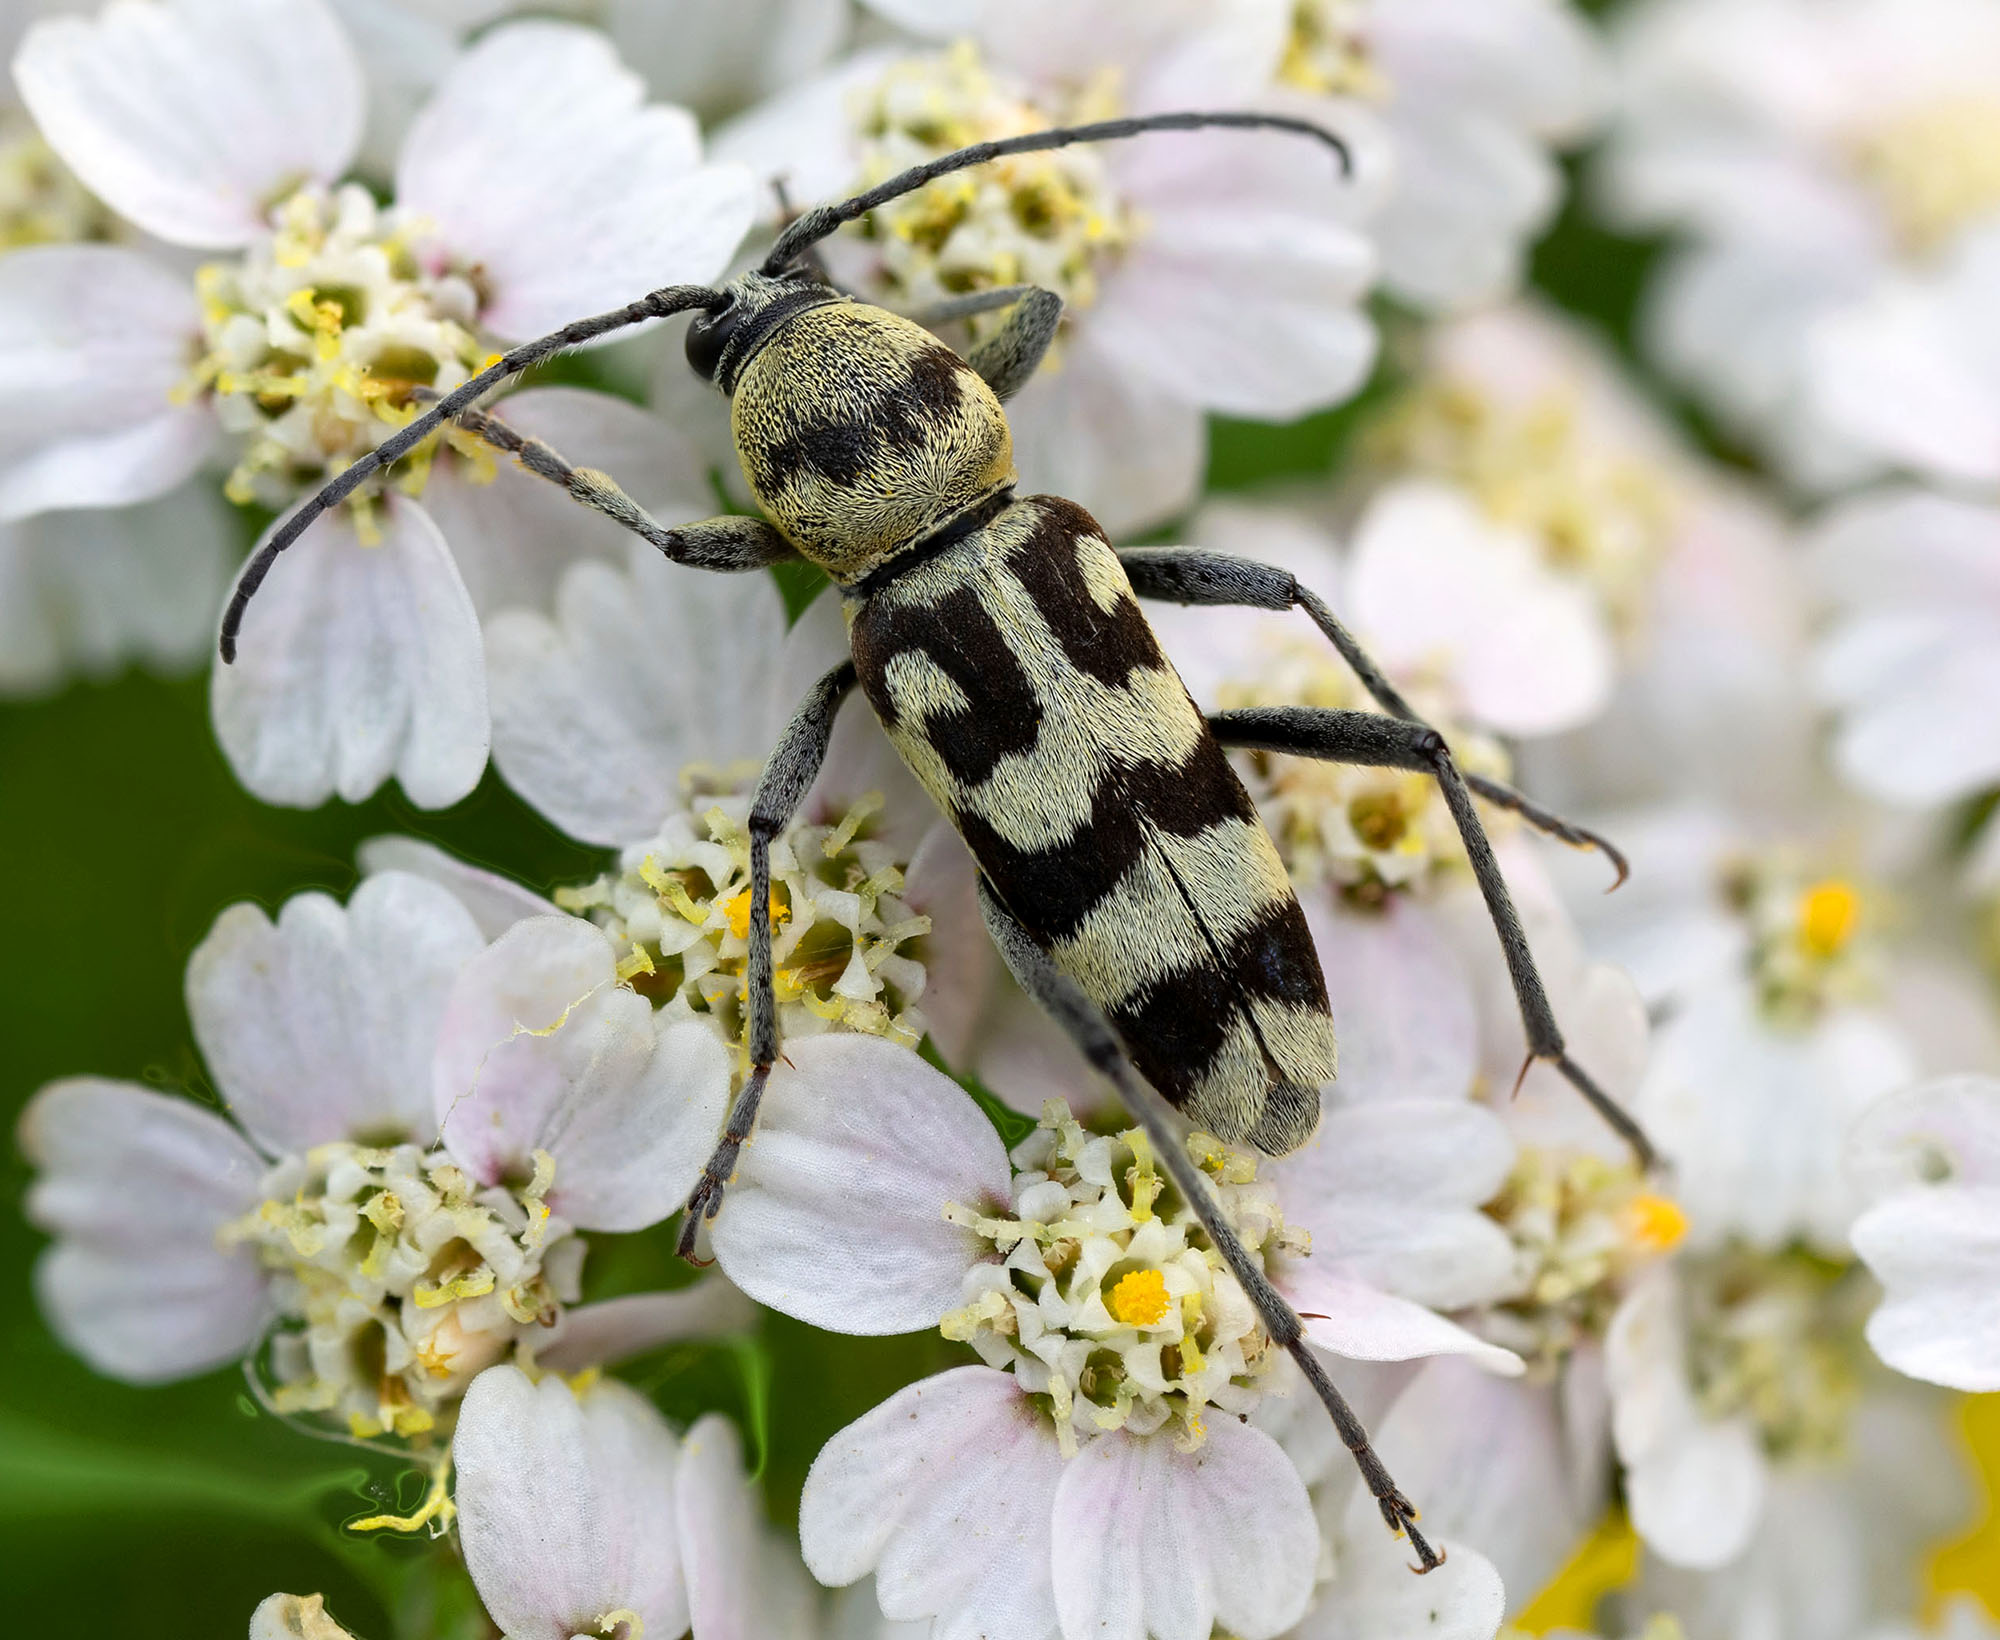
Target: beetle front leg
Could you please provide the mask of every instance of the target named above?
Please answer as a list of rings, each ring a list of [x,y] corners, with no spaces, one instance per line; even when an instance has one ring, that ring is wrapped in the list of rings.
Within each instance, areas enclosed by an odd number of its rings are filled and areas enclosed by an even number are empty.
[[[746,987],[750,1073],[731,1110],[722,1135],[685,1207],[678,1245],[679,1255],[693,1262],[701,1225],[717,1213],[745,1142],[750,1138],[779,1047],[770,923],[771,878],[770,843],[791,822],[822,767],[839,707],[857,680],[854,663],[845,660],[823,675],[796,711],[762,770],[749,817],[750,885]]]

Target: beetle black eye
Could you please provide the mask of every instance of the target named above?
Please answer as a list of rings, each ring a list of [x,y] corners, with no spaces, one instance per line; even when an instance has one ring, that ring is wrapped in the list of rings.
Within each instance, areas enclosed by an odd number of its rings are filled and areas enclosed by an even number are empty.
[[[719,310],[698,312],[690,325],[685,337],[685,353],[690,366],[704,380],[713,381],[721,357],[741,318],[741,309],[733,299]]]

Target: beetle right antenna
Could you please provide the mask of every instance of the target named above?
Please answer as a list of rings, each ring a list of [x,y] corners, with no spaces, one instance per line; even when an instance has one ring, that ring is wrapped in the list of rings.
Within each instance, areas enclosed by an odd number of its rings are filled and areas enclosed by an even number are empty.
[[[1056,149],[1072,145],[1124,139],[1155,131],[1186,131],[1210,128],[1271,129],[1311,137],[1329,146],[1338,157],[1342,176],[1353,174],[1352,154],[1346,142],[1334,132],[1305,119],[1280,114],[1243,111],[1175,112],[1046,129],[966,147],[910,168],[840,203],[818,207],[801,215],[783,231],[760,269],[771,278],[786,272],[811,245],[889,201],[913,191],[946,174],[1015,154]]]

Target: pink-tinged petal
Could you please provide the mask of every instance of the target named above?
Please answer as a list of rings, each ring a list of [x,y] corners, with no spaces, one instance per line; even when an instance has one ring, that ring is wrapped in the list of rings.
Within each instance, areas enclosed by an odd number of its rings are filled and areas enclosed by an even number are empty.
[[[1634,1526],[1650,1548],[1673,1565],[1709,1570],[1730,1562],[1748,1545],[1764,1509],[1769,1473],[1756,1432],[1747,1415],[1712,1423],[1701,1416],[1688,1378],[1687,1345],[1676,1272],[1664,1265],[1641,1277],[1613,1317],[1606,1339],[1606,1372],[1613,1403],[1613,1437],[1625,1474],[1625,1491]]]
[[[1579,726],[1606,707],[1613,682],[1613,653],[1604,620],[1583,586],[1544,566],[1526,535],[1485,521],[1461,493],[1440,483],[1410,481],[1385,490],[1370,506],[1357,531],[1348,585],[1353,619],[1379,662],[1395,674],[1443,667],[1465,712],[1490,727],[1508,734],[1541,735]]]
[[[756,684],[757,659],[777,653],[785,633],[782,603],[769,577],[707,575],[669,563],[640,543],[623,571],[593,562],[574,566],[563,579],[553,619],[517,610],[491,621],[486,636],[494,712],[495,760],[511,787],[570,834],[586,841],[622,846],[653,836],[664,816],[680,805],[679,772],[692,761],[725,766],[766,756],[790,705]]]
[[[1885,1300],[1869,1320],[1866,1336],[1883,1361],[1909,1376],[1967,1391],[2000,1390],[2000,1186],[1938,1186],[1893,1196],[1865,1213],[1852,1228],[1855,1249],[1887,1291]]]
[[[1892,1095],[1873,1104],[1857,1119],[1847,1137],[1846,1156],[1848,1172],[1865,1201],[1873,1203],[1902,1190],[1951,1184],[2000,1190],[2000,1082],[1990,1076],[1949,1076]]]
[[[174,0],[160,5],[123,2],[93,18],[67,17],[45,20],[30,31],[14,61],[15,84],[46,139],[89,189],[141,228],[170,243],[203,247],[243,246],[265,230],[267,210],[280,191],[307,181],[332,182],[346,169],[360,142],[366,96],[360,65],[336,19],[318,0]]]
[[[345,908],[319,892],[294,896],[273,924],[256,905],[241,902],[225,910],[189,961],[185,991],[195,1034],[219,1090],[249,1135],[273,1154],[359,1138],[426,1141],[432,1133],[429,1065],[448,996],[461,967],[481,949],[481,937],[469,913],[444,888],[399,872],[365,879]]]
[[[1366,379],[1377,349],[1373,323],[1358,305],[1375,271],[1370,241],[1348,224],[1338,165],[1319,143],[1274,140],[1266,133],[1206,133],[1198,144],[1176,145],[1170,140],[1115,155],[1118,179],[1148,227],[1105,284],[1100,302],[1077,321],[1123,368],[1182,402],[1239,415],[1285,420],[1350,397]]]
[[[480,1374],[466,1395],[452,1442],[465,1562],[487,1611],[512,1640],[563,1640],[600,1631],[599,1619],[615,1611],[636,1611],[648,1631],[677,1636],[687,1627],[689,1607],[674,1531],[679,1445],[660,1415],[635,1392],[611,1380],[598,1380],[579,1398],[565,1381],[553,1374],[534,1384],[516,1368],[502,1365]]]
[[[165,495],[193,473],[215,437],[212,416],[198,401],[175,405],[169,397],[188,380],[191,349],[200,333],[200,316],[190,281],[138,252],[104,245],[61,245],[24,248],[0,259],[0,520],[19,519],[44,510],[117,506]]]
[[[1432,1534],[1429,1540],[1445,1557],[1443,1565],[1425,1575],[1413,1575],[1414,1559],[1406,1543],[1386,1533],[1372,1500],[1351,1507],[1339,1577],[1295,1631],[1299,1640],[1494,1640],[1504,1618],[1507,1595],[1499,1571],[1485,1555],[1464,1541]]]
[[[197,480],[154,503],[115,509],[54,512],[0,527],[0,695],[38,692],[72,670],[101,680],[134,661],[161,672],[183,671],[206,659],[227,577],[234,522],[217,490]]]
[[[1007,1202],[1011,1177],[1005,1150],[991,1124],[970,1097],[913,1052],[862,1034],[825,1034],[790,1044],[772,1079],[755,1133],[711,1231],[715,1257],[732,1280],[759,1302],[833,1332],[890,1334],[930,1328],[961,1301],[963,1276],[982,1251],[978,1237],[942,1216],[951,1202],[985,1213]]]
[[[366,877],[395,871],[427,880],[448,891],[472,917],[483,941],[495,940],[516,922],[528,917],[559,915],[557,906],[507,877],[470,865],[431,843],[413,837],[389,834],[364,840],[356,849],[357,862]]]
[[[1315,1346],[1354,1361],[1401,1361],[1439,1355],[1466,1355],[1488,1372],[1517,1377],[1525,1366],[1514,1353],[1491,1344],[1422,1305],[1385,1293],[1330,1269],[1315,1268],[1310,1259],[1286,1259],[1273,1276],[1278,1288],[1304,1319],[1307,1339]]]
[[[1476,1011],[1463,964],[1426,906],[1396,895],[1378,912],[1353,912],[1324,894],[1311,894],[1303,901],[1326,982],[1338,1039],[1338,1073],[1330,1097],[1341,1103],[1383,1098],[1464,1099],[1471,1092],[1476,1064]]]
[[[692,1640],[755,1640],[813,1632],[808,1614],[816,1602],[797,1556],[781,1549],[763,1522],[757,1488],[745,1472],[740,1435],[727,1419],[713,1412],[700,1418],[684,1436],[676,1502],[678,1538],[687,1583]]]
[[[883,1616],[901,1623],[935,1617],[935,1640],[1055,1640],[1058,1628],[1051,1572],[1053,1504],[1064,1466],[1052,1426],[1009,1375],[978,1365],[951,1370],[903,1389],[831,1439],[814,1461],[801,1498],[800,1541],[807,1566],[822,1584],[842,1587],[874,1571]]]
[[[1101,1636],[1111,1640],[1205,1640],[1219,1627],[1246,1640],[1270,1640],[1298,1621],[1311,1597],[1318,1558],[1318,1531],[1304,1483],[1278,1443],[1261,1431],[1218,1415],[1207,1421],[1207,1437],[1193,1452],[1183,1452],[1167,1432],[1137,1438],[1121,1431],[1090,1441],[1066,1467],[1053,1506],[1055,1599],[1065,1634]]]
[[[1973,793],[2000,774],[2000,731],[1987,704],[2000,692],[2000,611],[1963,605],[1860,615],[1825,638],[1814,655],[1814,680],[1819,698],[1845,708],[1834,749],[1836,763],[1848,784],[1891,803],[1931,806]]]
[[[77,1077],[48,1085],[27,1105],[18,1128],[20,1147],[39,1175],[25,1201],[29,1221],[59,1239],[36,1266],[37,1293],[57,1335],[99,1371],[130,1382],[154,1383],[191,1375],[243,1355],[255,1340],[267,1315],[264,1281],[253,1251],[218,1249],[217,1230],[256,1205],[264,1163],[235,1130],[209,1110],[129,1084]]]
[[[711,146],[712,159],[747,169],[759,182],[759,211],[775,211],[774,182],[783,182],[788,197],[799,202],[838,198],[850,191],[860,175],[860,154],[855,138],[853,105],[878,83],[891,65],[910,56],[907,46],[889,46],[857,51],[819,77],[775,95],[716,129]]]
[[[920,946],[927,973],[921,1004],[931,1039],[949,1067],[965,1069],[979,1021],[999,979],[998,958],[977,905],[977,870],[969,851],[948,824],[936,821],[911,861],[903,897],[915,913],[931,917],[933,927]]]
[[[1094,344],[1089,328],[1080,326],[1069,340],[1061,369],[1041,371],[1008,406],[1023,493],[1043,492],[1068,497],[1089,511],[1116,540],[1171,519],[1192,504],[1200,489],[1206,458],[1206,427],[1199,409],[1133,376],[1122,361]]]
[[[547,1201],[555,1212],[584,1229],[633,1230],[657,1222],[681,1206],[714,1145],[729,1099],[729,1052],[705,1021],[666,1022],[646,1001],[618,983],[612,946],[595,926],[572,917],[545,917],[520,922],[463,967],[446,1010],[433,1067],[433,1108],[447,1147],[484,1184],[531,1175],[537,1149],[553,1156],[556,1176]]]
[[[622,565],[633,537],[606,516],[580,506],[561,488],[504,460],[487,483],[472,483],[461,463],[441,464],[424,493],[424,504],[451,546],[475,607],[484,619],[508,608],[551,608],[559,580],[570,565],[586,558]],[[569,387],[534,388],[507,397],[499,414],[518,433],[545,441],[573,465],[612,474],[635,500],[664,525],[680,524],[714,512],[704,467],[689,443],[670,423],[610,394]]]
[[[1384,1100],[1326,1110],[1315,1136],[1292,1156],[1267,1164],[1289,1220],[1312,1235],[1310,1265],[1443,1309],[1496,1299],[1512,1278],[1514,1255],[1505,1233],[1478,1208],[1499,1190],[1513,1164],[1514,1147],[1503,1123],[1489,1110],[1458,1100]]]
[[[643,82],[620,64],[608,39],[593,30],[552,22],[522,22],[491,31],[466,53],[409,133],[398,169],[397,200],[433,223],[442,256],[480,269],[487,299],[481,318],[494,333],[513,340],[538,335],[575,318],[622,305],[658,285],[709,280],[722,270],[753,219],[753,179],[737,167],[702,166],[696,122],[683,109],[646,104]]]
[[[721,1276],[711,1276],[682,1289],[628,1295],[566,1309],[534,1350],[538,1365],[558,1372],[573,1373],[595,1366],[610,1365],[676,1341],[717,1337],[749,1331],[756,1323],[756,1308],[742,1292]]]
[[[477,617],[443,536],[420,505],[393,497],[380,512],[381,539],[364,548],[346,517],[323,518],[280,560],[247,611],[235,664],[217,666],[212,676],[210,716],[238,778],[264,802],[313,808],[333,796],[360,803],[393,776],[414,804],[441,809],[470,793],[485,766],[490,737],[484,655]]]
[[[1460,1358],[1438,1357],[1423,1363],[1386,1417],[1370,1423],[1373,1443],[1400,1487],[1422,1507],[1425,1534],[1479,1546],[1519,1606],[1529,1600],[1556,1574],[1607,1504],[1611,1471],[1607,1438],[1579,1444],[1561,1403],[1567,1386],[1497,1377]],[[1352,1540],[1380,1534],[1379,1515],[1365,1494],[1349,1527]]]

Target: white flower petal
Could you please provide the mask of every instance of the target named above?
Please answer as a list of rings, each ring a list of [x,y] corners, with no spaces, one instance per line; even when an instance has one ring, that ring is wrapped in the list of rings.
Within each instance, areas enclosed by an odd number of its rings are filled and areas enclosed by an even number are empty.
[[[1873,1104],[1856,1120],[1847,1137],[1846,1158],[1849,1175],[1865,1200],[1872,1203],[1905,1189],[1956,1185],[2000,1189],[2000,1082],[1990,1076],[1949,1076],[1892,1095]]]
[[[472,866],[433,844],[414,837],[385,835],[364,840],[356,849],[357,862],[366,877],[395,871],[425,879],[447,890],[471,915],[483,940],[491,942],[524,917],[559,915],[555,905],[507,877]]]
[[[36,1267],[37,1294],[55,1332],[97,1370],[132,1383],[161,1382],[206,1370],[242,1355],[259,1334],[267,1311],[264,1280],[253,1252],[218,1250],[216,1232],[256,1204],[264,1163],[236,1131],[210,1111],[136,1086],[92,1078],[74,1078],[45,1086],[23,1111],[19,1132],[20,1147],[40,1175],[27,1195],[29,1221],[58,1238]]]
[[[470,483],[461,464],[441,465],[424,492],[423,504],[449,542],[473,603],[484,619],[508,607],[547,609],[565,569],[585,557],[622,565],[633,538],[610,518],[581,506],[561,488],[504,460],[488,484]],[[499,414],[516,431],[549,444],[573,465],[609,473],[656,519],[670,527],[708,514],[714,507],[703,466],[685,438],[666,421],[607,393],[567,387],[534,388],[507,397]]]
[[[643,75],[656,97],[692,108],[704,121],[749,106],[819,70],[844,45],[854,22],[846,0],[751,0],[748,4],[719,6],[708,0],[609,0],[597,14],[629,63]]]
[[[46,688],[72,669],[97,678],[107,677],[132,660],[162,671],[183,670],[207,656],[226,579],[227,555],[233,524],[218,493],[209,485],[193,482],[153,504],[118,509],[54,512],[0,527],[0,695]]]
[[[775,207],[770,185],[781,180],[789,197],[799,203],[841,197],[859,179],[860,163],[852,112],[854,101],[878,83],[890,65],[909,56],[907,46],[890,45],[855,52],[818,77],[773,96],[718,128],[711,144],[712,159],[748,169]]]
[[[205,247],[242,246],[264,230],[266,211],[279,190],[306,181],[332,182],[345,170],[359,145],[366,93],[358,60],[334,17],[318,0],[178,0],[156,5],[119,0],[94,19],[63,16],[32,28],[14,62],[15,84],[46,139],[91,191],[148,232],[171,243]]]
[[[1708,1569],[1727,1564],[1748,1544],[1764,1508],[1769,1469],[1748,1415],[1717,1423],[1702,1418],[1688,1380],[1687,1349],[1678,1283],[1672,1267],[1660,1266],[1639,1279],[1614,1316],[1606,1338],[1607,1381],[1613,1398],[1613,1437],[1625,1471],[1626,1495],[1634,1526],[1650,1548],[1673,1565]]]
[[[559,1640],[599,1632],[599,1618],[616,1611],[636,1611],[649,1632],[678,1635],[688,1626],[688,1605],[674,1532],[679,1452],[672,1432],[649,1404],[626,1386],[601,1378],[579,1399],[564,1380],[552,1375],[533,1383],[515,1367],[501,1365],[480,1373],[465,1396],[452,1444],[465,1561],[488,1612],[512,1640]]]
[[[1732,1235],[1769,1250],[1801,1238],[1830,1253],[1841,1252],[1857,1203],[1844,1171],[1842,1145],[1847,1126],[1876,1099],[1914,1079],[1918,1067],[1909,1045],[1886,1018],[1852,1009],[1835,1010],[1802,1033],[1770,1027],[1760,1018],[1751,991],[1731,977],[1686,997],[1684,1009],[1659,1032],[1635,1113],[1667,1156],[1679,1164],[1675,1189],[1696,1244],[1713,1245]]]
[[[1476,1010],[1462,963],[1427,908],[1405,896],[1393,896],[1379,912],[1351,912],[1327,895],[1311,894],[1303,902],[1326,982],[1338,1040],[1338,1073],[1330,1096],[1341,1103],[1383,1098],[1464,1099],[1471,1091],[1476,1063]]]
[[[721,1276],[711,1276],[682,1289],[632,1294],[565,1309],[535,1350],[536,1364],[555,1371],[573,1373],[651,1351],[667,1343],[750,1331],[756,1324],[756,1307],[742,1292]]]
[[[1326,1111],[1312,1140],[1291,1156],[1268,1165],[1290,1220],[1306,1228],[1314,1238],[1310,1265],[1444,1309],[1495,1298],[1512,1273],[1513,1253],[1505,1235],[1478,1207],[1496,1193],[1513,1164],[1514,1148],[1504,1125],[1491,1111],[1459,1100],[1378,1100]]]
[[[250,1620],[249,1640],[354,1640],[353,1636],[325,1611],[323,1596],[316,1594],[304,1597],[282,1593],[269,1596],[254,1611]]]
[[[1273,1274],[1275,1284],[1304,1320],[1307,1339],[1317,1347],[1355,1361],[1401,1361],[1436,1355],[1467,1355],[1487,1371],[1514,1377],[1525,1369],[1521,1360],[1511,1352],[1491,1344],[1422,1305],[1380,1291],[1329,1268],[1315,1267],[1311,1259],[1286,1259]]]
[[[218,1088],[247,1132],[274,1155],[339,1140],[386,1137],[423,1142],[431,1135],[429,1064],[448,995],[460,968],[480,950],[481,938],[469,914],[447,891],[415,877],[387,872],[363,881],[345,908],[321,893],[300,894],[285,903],[274,925],[255,904],[239,903],[225,910],[189,961],[185,991],[194,1031]]]
[[[1054,1499],[1055,1597],[1065,1634],[1101,1636],[1112,1640],[1207,1640],[1217,1626],[1246,1640],[1267,1640],[1295,1624],[1311,1598],[1319,1536],[1304,1484],[1284,1451],[1266,1433],[1218,1415],[1207,1422],[1207,1438],[1192,1452],[1182,1452],[1166,1430],[1141,1438],[1119,1431],[1089,1442],[1067,1465]]]
[[[1869,1210],[1853,1225],[1854,1246],[1888,1294],[1867,1325],[1868,1341],[1887,1364],[1913,1377],[1967,1391],[2000,1390],[2000,1187],[1949,1186],[1894,1196]]]
[[[496,761],[511,787],[572,835],[589,842],[627,844],[653,835],[663,816],[679,805],[678,772],[691,761],[726,765],[765,757],[791,702],[779,705],[758,679],[785,636],[782,602],[768,577],[709,575],[671,564],[644,544],[634,547],[626,572],[590,562],[570,569],[559,589],[554,619],[519,611],[500,616],[487,628]]]
[[[546,917],[520,922],[463,967],[439,1033],[433,1076],[434,1110],[448,1148],[483,1183],[532,1175],[534,1150],[547,1151],[556,1161],[551,1208],[582,1229],[632,1230],[657,1222],[682,1206],[718,1136],[729,1097],[729,1052],[708,1025],[695,1019],[667,1024],[646,1001],[618,984],[611,945],[595,926],[574,917]]]
[[[1476,1545],[1520,1603],[1528,1600],[1556,1575],[1607,1504],[1610,1475],[1608,1434],[1579,1451],[1560,1401],[1566,1385],[1498,1377],[1461,1358],[1439,1357],[1423,1363],[1387,1415],[1371,1423],[1373,1444],[1401,1488],[1421,1505],[1425,1535]],[[1350,1504],[1349,1543],[1380,1534],[1379,1514],[1365,1493]],[[1343,1600],[1338,1582],[1329,1597]]]
[[[676,1529],[686,1581],[693,1640],[757,1640],[781,1632],[762,1621],[767,1576],[756,1492],[744,1471],[741,1440],[733,1424],[717,1413],[701,1417],[683,1437],[676,1501]]]
[[[1348,1526],[1337,1580],[1295,1632],[1299,1640],[1469,1640],[1493,1640],[1505,1615],[1506,1593],[1499,1572],[1486,1556],[1462,1541],[1433,1536],[1429,1541],[1445,1556],[1444,1564],[1425,1575],[1416,1575],[1408,1546],[1383,1530],[1379,1513],[1371,1502],[1351,1508]]]
[[[972,1070],[981,1084],[1015,1110],[1037,1118],[1049,1098],[1063,1098],[1080,1119],[1089,1122],[1123,1111],[1115,1086],[1088,1063],[1066,1032],[1007,976],[1001,976],[980,1020]]]
[[[875,1571],[881,1612],[894,1622],[936,1618],[933,1640],[1053,1640],[1057,1627],[1051,1571],[1053,1500],[1065,1467],[1052,1427],[1007,1374],[975,1365],[951,1370],[907,1387],[830,1439],[808,1473],[801,1501],[800,1541],[806,1563],[821,1583],[840,1587]]]
[[[1357,305],[1374,272],[1369,242],[1345,222],[1338,167],[1320,144],[1273,139],[1268,133],[1205,133],[1200,142],[1116,155],[1119,178],[1148,227],[1104,285],[1099,303],[1077,321],[1120,366],[1177,400],[1224,412],[1284,421],[1350,397],[1366,379],[1377,349],[1373,324]]]
[[[393,775],[418,807],[443,808],[470,793],[484,768],[490,736],[484,658],[477,618],[444,539],[420,505],[393,497],[380,512],[380,543],[363,547],[346,517],[321,518],[275,566],[245,616],[235,664],[218,664],[211,680],[211,716],[225,752],[243,784],[266,802],[312,808],[333,795],[359,803]]]
[[[1168,520],[1191,505],[1200,489],[1206,458],[1206,428],[1199,409],[1132,377],[1121,362],[1094,345],[1089,330],[1080,328],[1069,344],[1060,370],[1040,372],[1007,407],[1023,494],[1039,492],[1068,497],[1091,513],[1115,540]]]
[[[467,52],[411,129],[397,172],[397,200],[433,222],[441,244],[454,260],[480,266],[489,295],[482,317],[488,328],[508,339],[530,338],[579,317],[618,306],[660,285],[711,279],[721,271],[753,219],[753,182],[744,170],[701,165],[696,123],[683,109],[644,105],[644,87],[601,34],[555,22],[523,22],[496,29]]]
[[[1586,722],[1608,704],[1613,680],[1612,649],[1603,618],[1583,586],[1544,567],[1526,535],[1487,522],[1458,490],[1425,480],[1392,485],[1371,503],[1356,532],[1348,589],[1353,618],[1378,661],[1395,674],[1442,667],[1466,713],[1503,734],[1551,734]]]
[[[760,1302],[833,1332],[890,1334],[930,1328],[961,1301],[962,1280],[984,1245],[973,1233],[943,1219],[947,1204],[994,1212],[1009,1200],[1010,1174],[1005,1147],[973,1099],[911,1051],[862,1034],[825,1034],[791,1043],[773,1076],[757,1128],[710,1233],[716,1258],[733,1281]]]
[[[0,519],[16,519],[49,509],[115,506],[165,495],[192,474],[215,436],[212,416],[200,402],[173,404],[168,396],[185,383],[201,317],[189,281],[134,250],[102,245],[62,245],[24,248],[0,259]]]

